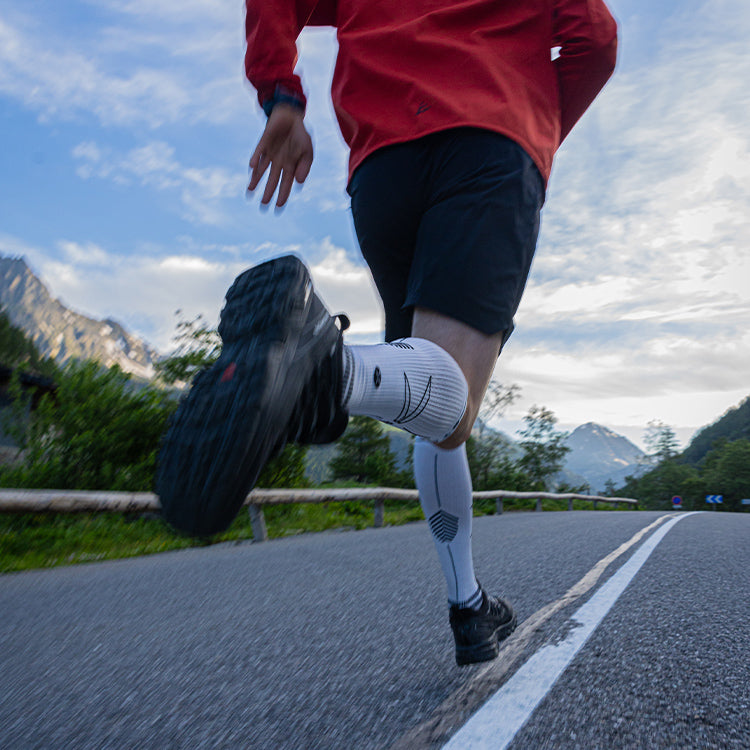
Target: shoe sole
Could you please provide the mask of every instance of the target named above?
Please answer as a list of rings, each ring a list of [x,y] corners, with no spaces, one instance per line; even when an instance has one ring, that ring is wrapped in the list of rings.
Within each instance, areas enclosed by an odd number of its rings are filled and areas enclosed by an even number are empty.
[[[517,626],[517,618],[514,612],[512,619],[509,622],[502,625],[496,629],[491,638],[481,643],[470,646],[456,646],[456,662],[458,666],[462,666],[494,660],[499,654],[500,643],[512,634]]]
[[[160,452],[156,486],[165,519],[177,529],[193,536],[210,536],[226,529],[239,511],[267,461],[284,443],[284,432],[304,381],[292,365],[312,293],[311,281],[304,265],[292,256],[285,256],[252,268],[239,276],[227,293],[219,329],[223,342],[222,352],[216,363],[196,376],[192,387],[175,414]]]

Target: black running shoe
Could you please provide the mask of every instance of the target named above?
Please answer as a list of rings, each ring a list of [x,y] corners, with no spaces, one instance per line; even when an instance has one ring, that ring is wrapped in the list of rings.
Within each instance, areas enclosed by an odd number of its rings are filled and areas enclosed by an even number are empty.
[[[342,381],[342,332],[349,324],[344,315],[339,326],[313,291],[308,270],[296,256],[283,256],[252,268],[239,275],[227,293],[218,330],[224,343],[218,361],[197,375],[187,396],[183,399],[169,427],[159,457],[156,484],[164,518],[177,529],[193,536],[209,536],[227,528],[238,512],[268,460],[279,453],[287,442],[331,442],[343,433],[349,416],[340,406]]]
[[[505,639],[515,630],[517,622],[516,616],[509,603],[501,599],[490,596],[482,589],[482,605],[479,611],[469,608],[460,608],[454,605],[450,609],[450,621],[456,645],[456,662],[460,666],[492,660],[499,654],[499,642]]]

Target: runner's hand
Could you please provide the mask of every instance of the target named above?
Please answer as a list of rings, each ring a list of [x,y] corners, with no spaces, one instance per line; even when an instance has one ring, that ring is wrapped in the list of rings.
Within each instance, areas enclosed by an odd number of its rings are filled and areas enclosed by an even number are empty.
[[[298,183],[303,183],[309,173],[313,159],[313,150],[312,141],[304,126],[303,113],[294,107],[283,104],[277,104],[272,111],[260,140],[249,162],[251,173],[248,190],[254,192],[270,164],[269,176],[260,202],[265,205],[270,202],[278,185],[279,189],[276,205],[281,208],[288,200],[295,178]]]

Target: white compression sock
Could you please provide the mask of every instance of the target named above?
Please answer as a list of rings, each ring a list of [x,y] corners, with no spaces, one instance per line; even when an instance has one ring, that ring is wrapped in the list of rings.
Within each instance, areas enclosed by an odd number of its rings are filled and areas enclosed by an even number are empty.
[[[446,581],[449,601],[460,606],[477,608],[481,605],[482,597],[474,572],[471,541],[472,527],[472,486],[465,446],[447,450],[438,447],[427,440],[416,438],[414,448],[414,473],[423,511],[431,529],[439,559]]]
[[[374,345],[344,347],[344,390],[343,405],[351,414],[369,416],[435,442],[440,442],[450,436],[460,421],[466,409],[468,390],[463,374],[455,360],[437,344],[421,338],[406,338],[394,342]]]

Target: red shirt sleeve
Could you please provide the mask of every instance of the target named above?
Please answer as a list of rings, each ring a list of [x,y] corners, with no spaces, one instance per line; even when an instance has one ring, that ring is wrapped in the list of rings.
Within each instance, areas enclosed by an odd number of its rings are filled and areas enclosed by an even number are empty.
[[[561,115],[561,143],[592,102],[614,71],[617,51],[617,24],[602,0],[556,0],[554,8],[553,29],[553,45],[560,48],[560,54],[555,63],[559,84]]]
[[[260,104],[272,97],[279,86],[304,98],[301,81],[294,71],[297,60],[296,40],[304,27],[308,25],[314,26],[335,25],[336,0],[246,0],[246,19],[245,23],[247,44],[245,59],[246,76],[258,92]]]

